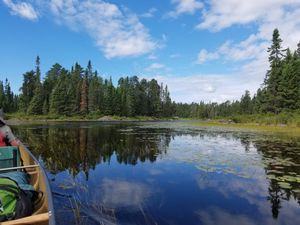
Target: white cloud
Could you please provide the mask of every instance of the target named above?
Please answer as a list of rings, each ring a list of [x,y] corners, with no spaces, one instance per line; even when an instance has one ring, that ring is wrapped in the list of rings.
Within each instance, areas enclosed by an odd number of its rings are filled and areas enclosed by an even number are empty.
[[[181,54],[177,53],[173,53],[175,54],[171,54],[169,57],[173,59],[181,57]]]
[[[34,21],[38,19],[39,16],[38,13],[33,7],[30,3],[23,2],[15,3],[11,0],[3,0],[4,4],[11,10],[11,14],[14,15],[16,15],[26,19]]]
[[[117,5],[100,0],[53,0],[49,1],[43,0],[33,0],[32,2],[40,12],[47,10],[47,12],[57,23],[68,26],[71,30],[78,31],[83,31],[93,38],[95,44],[104,54],[106,58],[137,56],[151,52],[158,47],[158,44],[154,41],[152,39],[147,29],[139,20],[137,15],[126,10],[122,11]],[[3,0],[4,3],[11,9],[12,13],[31,20],[36,20],[38,17],[38,12],[33,8],[31,4],[24,2],[14,3],[10,0]],[[149,10],[149,13],[155,13],[155,8]]]
[[[239,43],[234,43],[231,41],[227,41],[223,44],[214,52],[209,52],[205,49],[201,49],[199,53],[198,52],[197,62],[198,64],[202,64],[208,61],[218,59],[222,57],[223,58],[228,61],[233,61],[235,62],[240,61],[251,60],[255,60],[261,56],[262,56],[262,54],[267,61],[267,49],[269,46],[269,42],[267,41],[257,39],[256,35],[251,35],[250,37],[245,40]]]
[[[168,76],[164,75],[148,76],[147,79],[153,78],[159,81],[157,82],[167,84],[171,94],[172,100],[175,100],[177,102],[185,102],[190,103],[195,102],[199,103],[200,101],[211,102],[216,102],[220,103],[229,100],[238,100],[244,94],[245,90],[249,90],[252,94],[256,92],[257,87],[262,83],[264,75],[260,73],[260,71],[251,70],[251,72],[246,71],[247,67],[236,73],[228,74],[202,74],[188,75],[182,74],[181,76],[169,75]]]
[[[151,60],[156,60],[157,58],[157,56],[155,54],[151,53],[147,58]]]
[[[300,0],[275,0],[257,1],[224,0],[222,1],[212,0],[208,9],[203,12],[203,21],[196,27],[200,29],[207,29],[211,31],[218,31],[238,24],[242,25],[255,24],[257,27],[257,31],[249,35],[245,40],[238,42],[226,41],[214,51],[209,52],[205,49],[201,49],[198,54],[197,63],[202,64],[210,60],[220,59],[226,62],[230,61],[234,63],[241,62],[242,64],[233,74],[221,75],[215,80],[216,90],[220,97],[204,94],[204,100],[215,99],[220,102],[221,99],[227,100],[220,96],[228,96],[228,100],[234,99],[238,99],[243,93],[247,89],[254,93],[263,81],[267,70],[269,66],[267,48],[271,45],[272,33],[275,28],[279,29],[283,43],[283,48],[288,47],[295,49],[299,41],[300,33],[300,17]],[[209,81],[214,82],[211,75],[205,76],[205,82]],[[222,86],[220,79],[224,82]]]
[[[209,53],[206,49],[202,49],[198,54],[197,61],[198,64],[202,64],[206,62],[207,61],[217,59],[219,58],[219,54],[217,52],[211,53]]]
[[[265,1],[258,0],[254,0],[250,1],[246,0],[225,0],[221,1],[217,0],[211,0],[209,4],[210,6],[208,11],[203,13],[203,21],[197,27],[203,29],[208,29],[216,31],[229,27],[236,24],[248,24],[248,23],[266,20],[271,21],[278,18],[284,16],[285,12],[285,7],[289,7],[291,9],[296,6],[300,4],[299,0],[263,0]]]
[[[152,63],[148,68],[147,66],[146,71],[149,71],[161,69],[165,67],[165,65],[158,63]]]
[[[193,14],[198,10],[203,8],[203,3],[199,1],[195,0],[171,0],[172,4],[176,5],[175,10],[168,13],[167,16],[175,18],[176,17],[182,14]]]
[[[65,24],[72,29],[77,30],[84,30],[94,39],[97,47],[98,47],[103,51],[106,58],[137,56],[150,52],[158,46],[151,38],[147,30],[135,14],[130,14],[125,15],[116,5],[102,1],[89,0],[83,1],[79,1],[69,0],[65,1],[59,0],[51,0],[50,5],[51,11],[59,22]]]
[[[150,8],[147,12],[141,15],[140,16],[140,17],[145,18],[152,18],[157,11],[157,9],[155,8]]]

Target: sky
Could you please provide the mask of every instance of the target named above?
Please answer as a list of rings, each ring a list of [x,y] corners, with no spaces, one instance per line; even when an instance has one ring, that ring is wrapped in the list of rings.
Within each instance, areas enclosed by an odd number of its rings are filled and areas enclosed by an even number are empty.
[[[58,63],[68,69],[78,61],[84,68],[90,59],[93,67],[104,78],[112,77],[115,86],[120,77],[137,75],[139,78],[156,79],[169,87],[172,99],[178,102],[221,102],[240,99],[243,93],[248,89],[253,95],[263,82],[266,72],[269,67],[267,50],[271,43],[273,29],[278,28],[283,42],[283,47],[289,47],[294,51],[300,40],[300,0],[155,0],[30,0],[26,1],[16,0],[0,0],[0,80],[8,79],[14,92],[18,93],[22,82],[24,73],[35,68],[35,59],[38,54],[41,60],[42,79],[53,64]]]

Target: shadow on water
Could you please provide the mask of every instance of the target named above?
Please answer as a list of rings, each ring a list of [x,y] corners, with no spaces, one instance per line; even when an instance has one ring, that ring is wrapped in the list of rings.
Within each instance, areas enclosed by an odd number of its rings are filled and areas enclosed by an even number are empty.
[[[64,224],[71,221],[78,224],[238,224],[296,224],[300,221],[297,215],[300,211],[300,139],[295,137],[282,137],[245,132],[207,129],[197,129],[176,125],[168,126],[160,124],[156,125],[124,124],[60,124],[62,125],[14,127],[14,131],[21,140],[25,142],[46,167],[52,179],[52,189],[56,192],[55,203],[59,223]]]

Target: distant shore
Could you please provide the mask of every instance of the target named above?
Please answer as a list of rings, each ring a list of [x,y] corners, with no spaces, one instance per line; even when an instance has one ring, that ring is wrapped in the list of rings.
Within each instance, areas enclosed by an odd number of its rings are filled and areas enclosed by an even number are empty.
[[[298,123],[291,123],[287,124],[279,123],[271,123],[269,124],[253,122],[249,121],[245,122],[236,122],[231,119],[213,119],[215,120],[207,119],[207,120],[188,118],[180,118],[176,117],[172,118],[166,118],[144,117],[127,117],[111,116],[89,117],[56,117],[58,118],[43,116],[37,116],[15,117],[13,115],[9,115],[6,119],[7,124],[12,126],[25,125],[42,124],[46,124],[74,122],[169,122],[173,121],[183,122],[195,126],[204,127],[202,126],[211,127],[235,128],[240,129],[255,130],[277,132],[291,133],[300,134],[300,127]]]
[[[22,118],[9,115],[5,120],[8,125],[16,125],[37,124],[46,124],[60,122],[142,122],[151,121],[155,122],[162,121],[173,121],[177,119],[175,118],[166,118],[144,117],[126,117],[112,116],[90,117],[58,117],[56,118],[44,116],[27,116]]]

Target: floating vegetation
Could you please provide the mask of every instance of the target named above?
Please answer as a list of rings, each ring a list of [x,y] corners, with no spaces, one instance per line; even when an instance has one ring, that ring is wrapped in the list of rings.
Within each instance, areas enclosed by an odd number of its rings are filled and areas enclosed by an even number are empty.
[[[289,183],[285,182],[278,182],[278,184],[281,188],[286,189],[291,189],[292,187]]]

